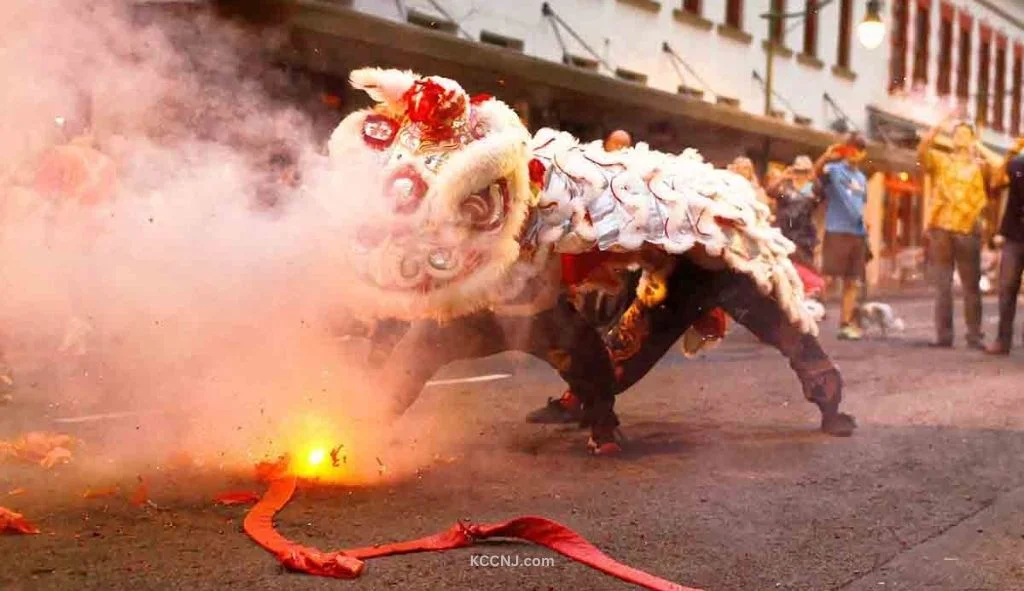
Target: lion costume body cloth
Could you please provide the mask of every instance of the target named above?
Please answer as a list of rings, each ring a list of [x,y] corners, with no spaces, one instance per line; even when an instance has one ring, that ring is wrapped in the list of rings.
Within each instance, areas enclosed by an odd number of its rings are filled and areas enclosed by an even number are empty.
[[[664,354],[663,340],[672,342],[716,305],[726,291],[740,291],[746,304],[737,304],[728,312],[749,327],[745,314],[758,314],[767,328],[754,333],[777,346],[792,362],[810,399],[810,375],[832,374],[827,414],[837,415],[839,374],[816,342],[816,325],[803,306],[802,284],[788,257],[795,247],[767,222],[769,214],[746,179],[708,164],[693,149],[676,156],[651,150],[644,144],[609,154],[598,142],[583,144],[569,134],[544,128],[531,137],[511,108],[487,95],[470,98],[453,80],[393,70],[365,69],[352,72],[351,82],[377,101],[377,106],[348,115],[329,140],[331,166],[341,174],[357,175],[370,193],[360,200],[360,219],[353,229],[346,255],[354,278],[348,302],[358,317],[412,321],[411,337],[421,348],[445,347],[444,330],[455,326],[462,355],[479,356],[517,347],[549,360],[582,399],[595,439],[607,440],[609,428],[618,424],[612,409],[615,393],[650,369],[651,359],[645,359],[640,375],[617,377],[599,334],[560,299],[559,255],[577,255],[587,269],[572,282],[597,281],[603,267],[639,265],[645,272],[633,306],[620,321],[620,329],[653,313],[668,330],[654,351],[640,357],[656,359]],[[439,359],[404,372],[416,384],[438,368]],[[523,334],[483,343],[478,333],[496,330]],[[521,318],[514,327],[501,319]],[[638,344],[627,357],[634,357],[644,345]],[[799,357],[814,358],[799,368]]]

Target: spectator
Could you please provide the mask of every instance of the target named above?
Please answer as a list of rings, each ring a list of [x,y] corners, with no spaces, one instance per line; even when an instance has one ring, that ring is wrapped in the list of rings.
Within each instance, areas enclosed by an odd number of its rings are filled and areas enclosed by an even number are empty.
[[[863,337],[856,318],[856,311],[867,258],[867,234],[863,216],[866,199],[866,178],[859,166],[866,154],[866,143],[860,134],[848,134],[844,143],[832,145],[815,163],[814,171],[822,186],[827,205],[826,216],[826,229],[823,247],[823,272],[832,282],[841,281],[841,306],[839,339],[858,340]]]
[[[631,135],[627,132],[623,130],[617,130],[610,132],[604,141],[604,149],[608,152],[612,152],[632,147],[633,143]]]
[[[727,167],[727,169],[743,177],[749,181],[755,190],[759,201],[771,209],[771,203],[757,176],[754,165],[750,158],[740,156],[734,159]]]
[[[928,208],[925,224],[929,246],[932,276],[936,286],[935,319],[937,338],[932,346],[946,348],[954,346],[952,285],[954,268],[958,272],[963,291],[968,347],[982,348],[982,306],[980,290],[981,260],[981,216],[988,202],[989,166],[981,157],[976,147],[977,139],[974,126],[962,121],[953,125],[953,153],[947,154],[933,150],[934,137],[953,120],[949,116],[922,137],[918,147],[919,160],[933,179],[934,196]]]
[[[802,155],[796,158],[792,166],[788,167],[774,184],[769,185],[767,192],[769,196],[775,203],[776,224],[780,229],[784,236],[794,243],[797,249],[792,258],[797,262],[810,268],[814,268],[814,251],[818,244],[817,231],[813,219],[814,212],[820,202],[820,197],[814,177],[813,163],[808,156]]]
[[[1005,168],[1009,186],[1008,197],[997,239],[1002,242],[999,275],[999,325],[996,339],[986,347],[986,352],[995,355],[1008,355],[1012,345],[1012,335],[1018,295],[1021,287],[1021,277],[1024,272],[1024,156],[1020,153],[1024,145],[1024,138],[1020,138],[1007,157]]]

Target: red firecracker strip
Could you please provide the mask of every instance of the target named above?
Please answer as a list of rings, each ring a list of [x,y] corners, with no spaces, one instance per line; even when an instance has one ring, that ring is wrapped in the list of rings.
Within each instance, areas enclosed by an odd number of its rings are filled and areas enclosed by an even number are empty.
[[[0,506],[0,534],[39,534],[40,532],[37,528],[20,514]]]
[[[298,544],[283,537],[274,529],[273,518],[290,500],[296,489],[296,477],[289,475],[279,475],[271,479],[266,493],[244,519],[244,531],[259,545],[273,554],[289,570],[320,576],[350,579],[360,577],[365,567],[364,560],[377,557],[431,551],[441,551],[471,546],[478,541],[494,538],[514,538],[538,544],[614,577],[656,591],[697,591],[622,564],[610,558],[569,528],[544,518],[531,516],[517,518],[502,523],[477,525],[460,523],[441,533],[414,540],[376,546],[325,552]]]
[[[229,491],[218,494],[214,499],[214,504],[225,505],[245,505],[257,503],[261,498],[258,493],[251,491]]]

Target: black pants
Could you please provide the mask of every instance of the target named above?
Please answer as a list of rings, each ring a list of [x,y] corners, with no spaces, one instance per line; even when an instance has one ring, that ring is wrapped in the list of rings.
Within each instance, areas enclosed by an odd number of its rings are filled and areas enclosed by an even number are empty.
[[[445,323],[429,320],[418,321],[408,325],[394,345],[381,341],[374,343],[378,358],[388,354],[381,375],[383,391],[394,399],[394,412],[399,415],[415,402],[427,381],[444,366],[457,360],[481,358],[512,350],[525,352],[545,361],[556,370],[582,402],[588,425],[596,429],[608,429],[618,425],[612,408],[617,391],[614,368],[600,333],[562,296],[555,307],[533,316],[500,316],[488,310]]]
[[[979,283],[981,276],[981,240],[977,234],[962,234],[939,229],[930,229],[929,234],[929,244],[932,278],[936,291],[934,315],[938,342],[945,344],[952,343],[954,338],[953,321],[953,273],[955,268],[961,280],[964,300],[964,311],[967,329],[967,342],[972,343],[980,343],[983,337],[981,329],[982,307]]]
[[[791,323],[774,299],[761,293],[749,277],[729,270],[715,271],[705,269],[683,258],[668,280],[668,295],[663,303],[649,309],[636,299],[609,335],[609,346],[619,368],[618,392],[623,391],[644,377],[694,323],[710,310],[720,307],[763,342],[774,347],[787,358],[800,380],[805,398],[819,405],[825,415],[836,413],[841,397],[841,377],[836,366],[824,351],[816,337],[803,333]]]
[[[500,316],[487,311],[443,324],[426,320],[411,324],[392,349],[385,343],[377,353],[382,356],[388,348],[385,391],[394,398],[398,414],[415,402],[427,380],[444,365],[457,360],[489,356],[508,350],[521,350],[544,360],[556,369],[583,404],[587,422],[594,430],[618,425],[613,411],[614,397],[643,378],[696,320],[715,307],[721,307],[764,342],[777,348],[788,360],[800,379],[806,399],[816,403],[827,417],[836,414],[841,397],[841,374],[814,337],[800,332],[788,319],[773,299],[760,293],[752,280],[737,272],[706,270],[682,256],[668,280],[667,298],[659,305],[648,308],[635,299],[608,336],[608,347],[598,331],[563,297],[555,308],[534,316]]]
[[[1016,241],[1008,240],[1002,245],[999,275],[999,324],[997,340],[1000,345],[1010,348],[1012,344],[1012,335],[1018,297],[1021,285],[1021,277],[1024,272],[1024,241]]]

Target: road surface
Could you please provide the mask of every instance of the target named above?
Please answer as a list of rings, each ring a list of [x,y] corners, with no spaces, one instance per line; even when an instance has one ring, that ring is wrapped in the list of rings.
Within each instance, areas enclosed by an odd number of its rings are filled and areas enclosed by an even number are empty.
[[[823,327],[823,340],[845,373],[847,411],[857,416],[861,427],[852,438],[836,439],[816,433],[817,410],[802,399],[796,380],[781,357],[740,331],[698,360],[685,360],[676,352],[618,403],[628,447],[619,458],[591,458],[584,451],[585,433],[574,429],[523,424],[523,414],[562,390],[557,376],[543,365],[515,354],[449,367],[441,379],[508,373],[512,378],[437,385],[427,390],[411,414],[457,431],[450,456],[401,481],[354,489],[304,488],[278,518],[279,529],[296,540],[325,549],[409,538],[443,530],[462,518],[484,523],[526,514],[546,515],[575,529],[613,557],[679,583],[709,590],[1024,590],[1024,354],[1018,349],[1010,358],[992,358],[961,348],[941,352],[920,346],[929,336],[930,303],[913,299],[894,304],[908,323],[907,332],[886,341],[836,342],[833,316]],[[151,492],[157,508],[135,508],[120,498],[87,501],[78,493],[90,484],[76,471],[5,467],[0,474],[0,503],[26,513],[45,531],[41,536],[0,538],[0,589],[157,589],[528,589],[603,590],[629,587],[544,550],[513,544],[373,560],[359,581],[328,580],[286,573],[239,531],[245,508],[211,506],[210,494],[232,483],[216,475],[160,479]],[[32,403],[20,398],[0,413],[0,430],[25,426]],[[473,555],[499,555],[523,563],[527,557],[554,557],[543,566],[474,566]],[[60,425],[85,438],[93,423]],[[4,499],[4,492],[17,486],[30,492]],[[988,319],[993,319],[994,302],[986,301]]]

